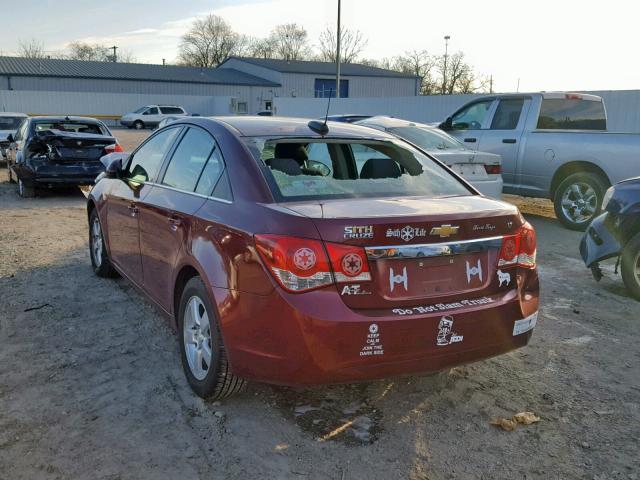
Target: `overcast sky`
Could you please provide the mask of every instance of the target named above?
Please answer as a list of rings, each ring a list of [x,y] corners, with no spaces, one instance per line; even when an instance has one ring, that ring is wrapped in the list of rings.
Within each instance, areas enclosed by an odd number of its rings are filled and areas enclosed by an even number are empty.
[[[515,91],[519,79],[520,91],[640,89],[640,66],[637,62],[639,8],[631,1],[584,2],[539,0],[535,1],[464,0],[446,1],[418,0],[343,0],[343,25],[361,31],[369,40],[364,56],[372,58],[388,57],[413,49],[425,49],[434,54],[444,53],[444,35],[450,35],[449,52],[462,51],[478,73],[493,76],[495,90]],[[211,13],[224,17],[236,31],[253,36],[266,36],[276,24],[295,22],[306,27],[311,43],[316,43],[320,32],[328,25],[334,26],[337,0],[181,0],[110,0],[106,2],[23,0],[16,2],[0,0],[3,26],[11,28],[0,28],[0,54],[17,52],[19,39],[39,39],[49,50],[61,50],[69,41],[80,40],[118,46],[132,53],[140,61],[154,63],[175,59],[180,38],[195,16]]]

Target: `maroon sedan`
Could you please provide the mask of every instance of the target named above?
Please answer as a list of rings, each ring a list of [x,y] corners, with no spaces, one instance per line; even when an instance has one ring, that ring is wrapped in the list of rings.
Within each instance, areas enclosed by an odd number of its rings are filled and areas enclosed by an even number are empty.
[[[229,118],[187,118],[157,131],[130,155],[114,153],[102,159],[108,168],[89,195],[88,206],[91,258],[96,275],[123,274],[176,322],[184,370],[192,389],[202,397],[224,397],[242,388],[245,378],[289,386],[349,382],[438,370],[500,354],[528,344],[537,317],[539,293],[535,232],[514,206],[485,197],[437,160],[388,134],[353,125],[332,123],[328,126],[299,119],[235,117]]]

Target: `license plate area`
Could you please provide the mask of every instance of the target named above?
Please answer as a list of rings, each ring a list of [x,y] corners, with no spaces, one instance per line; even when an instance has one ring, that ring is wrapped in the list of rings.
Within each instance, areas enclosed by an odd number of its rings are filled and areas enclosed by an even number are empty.
[[[488,176],[484,167],[484,164],[478,163],[479,164],[471,163],[457,163],[452,166],[452,169],[457,173],[465,178],[485,179],[489,177]]]

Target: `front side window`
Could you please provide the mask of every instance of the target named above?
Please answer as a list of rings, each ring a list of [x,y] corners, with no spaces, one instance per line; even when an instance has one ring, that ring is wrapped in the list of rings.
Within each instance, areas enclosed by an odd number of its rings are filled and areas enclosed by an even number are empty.
[[[213,138],[206,132],[198,128],[189,128],[187,132],[183,137],[175,150],[167,168],[162,183],[169,186],[182,190],[192,192],[194,191],[204,169],[215,148],[215,144]]]
[[[311,199],[426,196],[431,197],[470,195],[470,191],[444,168],[417,150],[399,141],[367,141],[301,139],[272,139],[256,137],[248,137],[245,142],[261,166],[275,198],[281,201]]]
[[[455,113],[452,118],[452,128],[456,130],[468,130],[466,129],[474,130],[481,129],[484,121],[493,101],[488,99],[488,101],[478,102],[472,104]]]
[[[134,153],[129,162],[127,170],[127,177],[132,181],[138,183],[143,183],[149,181],[153,181],[156,177],[164,159],[181,128],[174,127],[163,130],[149,139]]]
[[[537,129],[569,129],[592,130],[606,130],[606,118],[604,106],[601,100],[596,101],[579,98],[543,98],[537,125]]]
[[[521,99],[502,99],[500,100],[492,121],[491,128],[493,130],[512,130],[517,127],[521,114],[524,103],[524,99],[520,98]]]
[[[412,143],[422,149],[428,151],[462,149],[467,149],[464,145],[446,133],[438,129],[413,126],[407,126],[405,127],[398,127],[388,128],[390,132]]]

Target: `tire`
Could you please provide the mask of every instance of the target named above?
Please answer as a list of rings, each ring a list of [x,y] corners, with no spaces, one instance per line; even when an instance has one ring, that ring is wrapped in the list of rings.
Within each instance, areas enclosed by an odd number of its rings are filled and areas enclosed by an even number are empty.
[[[193,277],[186,284],[180,300],[177,320],[183,369],[188,382],[194,392],[200,397],[210,399],[223,399],[241,391],[246,385],[245,381],[231,373],[218,323],[216,313],[203,282],[200,277]]]
[[[140,120],[136,120],[133,124],[133,128],[134,128],[137,130],[141,130],[145,128],[145,124],[141,121]]]
[[[607,181],[597,174],[588,172],[580,172],[569,175],[558,187],[555,193],[554,206],[556,217],[566,227],[572,230],[583,231],[600,212],[603,197],[608,185]]]
[[[109,258],[105,244],[99,217],[95,208],[91,213],[89,223],[89,244],[92,269],[97,276],[105,278],[113,278],[119,276],[113,267]]]
[[[640,301],[640,234],[636,234],[625,246],[622,252],[621,267],[621,274],[626,287],[634,298]]]
[[[22,179],[18,178],[17,180],[18,186],[18,193],[20,197],[25,198],[32,198],[36,196],[36,191],[34,187],[26,184],[25,183]]]
[[[7,165],[6,163],[8,174],[8,181],[11,185],[11,183],[15,183],[15,179],[13,177],[13,173],[8,160],[7,161]]]

